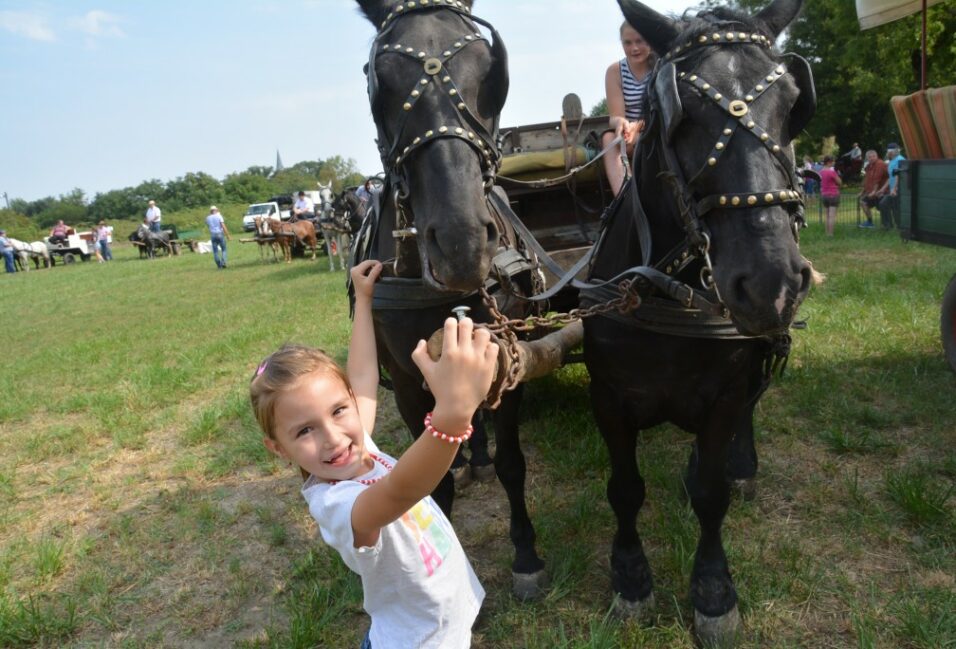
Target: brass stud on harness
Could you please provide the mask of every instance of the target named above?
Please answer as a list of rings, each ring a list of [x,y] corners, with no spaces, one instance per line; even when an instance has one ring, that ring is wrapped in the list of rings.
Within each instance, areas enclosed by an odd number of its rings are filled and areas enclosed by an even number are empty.
[[[726,135],[730,135],[732,134],[732,130],[730,128],[727,128],[723,129],[723,134]]]
[[[780,200],[783,201],[787,199],[788,197],[787,191],[781,190],[778,195]]]
[[[754,96],[749,94],[745,96],[745,100],[748,102],[750,102],[754,101]]]
[[[472,41],[474,37],[470,34],[465,36],[465,40],[468,41]]]
[[[411,110],[412,106],[412,104],[408,102],[407,102],[403,104],[403,108],[406,112],[407,111]]]
[[[748,205],[755,205],[757,202],[757,197],[752,195],[747,197],[747,201]]]
[[[455,129],[455,133],[459,135],[461,135],[464,131],[465,130],[461,127],[456,127]]]
[[[464,110],[466,107],[465,103],[463,102],[461,102],[457,104],[457,108],[460,110]]]
[[[679,78],[683,79],[686,75],[686,72],[680,72],[679,77]]]
[[[438,131],[443,134],[447,132],[448,130],[447,126],[442,125],[442,126],[439,127]]]
[[[774,198],[773,194],[771,193],[767,193],[764,197],[765,202],[769,203],[773,202]]]
[[[385,44],[384,46],[383,44],[383,51],[385,51],[389,50],[390,46],[389,44]]]
[[[701,43],[705,43],[709,40],[708,39],[706,35],[703,35],[699,37],[698,42]]]
[[[737,34],[738,39],[741,40],[746,40],[748,37],[749,36],[745,33],[741,32]]]
[[[453,96],[457,95],[457,90],[453,88],[449,90],[449,95]]]
[[[776,73],[780,75],[784,74],[785,70],[784,66],[778,66],[775,71],[776,71]]]
[[[443,56],[447,57],[451,56],[451,51],[447,50],[446,50],[442,53],[443,55]]]
[[[690,81],[693,82],[697,80],[697,75],[691,75],[689,78]]]
[[[474,132],[470,131],[467,132],[467,136],[469,139],[473,139],[475,136]]]
[[[780,151],[780,146],[775,144],[775,145],[772,146],[772,150],[775,154],[776,153]]]
[[[726,205],[727,201],[727,197],[725,196],[721,196],[719,200],[720,205]]]
[[[747,113],[749,109],[745,102],[738,100],[734,100],[729,104],[728,111],[735,117],[741,117]]]
[[[719,33],[716,33],[712,35],[712,40],[717,41],[718,41],[722,38],[721,37]]]
[[[446,83],[450,82],[451,78],[447,75],[442,78],[442,82]]]
[[[417,58],[424,59],[426,55],[427,54],[423,51],[420,51],[417,56],[419,57]]]
[[[747,127],[751,129],[755,128],[756,125],[754,121],[748,121],[747,123]]]
[[[457,48],[461,48],[462,47],[462,43],[460,41],[456,41],[453,45]]]
[[[414,50],[414,48],[410,47],[406,47],[405,51],[407,52],[405,53],[412,53]]]
[[[722,99],[723,97],[723,95],[719,92],[714,95],[714,99],[718,101]]]
[[[701,87],[702,87],[703,90],[707,90],[711,87],[709,83],[703,83]]]
[[[416,97],[420,96],[420,91],[416,89],[412,91],[411,94],[412,97]]]
[[[737,206],[740,204],[740,200],[741,200],[739,196],[734,196],[731,201],[732,205]]]
[[[432,57],[425,60],[423,67],[425,73],[429,75],[435,75],[442,69],[442,64],[440,60],[436,58]]]
[[[731,41],[735,39],[735,34],[732,32],[728,32],[726,35],[726,39]]]
[[[715,166],[717,163],[717,159],[714,157],[712,157],[707,160],[708,165],[711,166]]]
[[[412,142],[413,145],[416,145],[420,143],[421,141],[421,137],[415,137]]]
[[[769,139],[769,135],[767,133],[763,133],[759,135],[760,139],[760,140],[765,142],[766,141]]]
[[[715,148],[716,149],[719,151],[724,149],[725,144],[721,142],[717,142],[719,143],[716,143]]]
[[[775,76],[771,74],[766,77],[766,81],[769,82],[773,82],[775,78]]]
[[[761,92],[764,90],[764,86],[761,84],[759,84],[755,86],[755,90],[759,92]]]
[[[435,133],[434,132],[433,130],[427,130],[425,133],[425,137],[433,137],[431,136]]]

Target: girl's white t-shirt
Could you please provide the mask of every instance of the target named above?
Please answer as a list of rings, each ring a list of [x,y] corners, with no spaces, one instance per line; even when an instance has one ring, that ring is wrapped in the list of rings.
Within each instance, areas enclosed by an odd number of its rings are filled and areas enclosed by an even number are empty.
[[[310,476],[302,487],[302,493],[325,541],[339,552],[347,566],[361,576],[364,595],[364,607],[371,617],[370,642],[375,649],[404,648],[464,649],[471,645],[471,629],[485,594],[448,520],[430,496],[421,500],[399,519],[383,528],[374,547],[355,548],[351,520],[351,511],[356,498],[367,486],[355,481],[344,481],[331,485]],[[382,453],[366,433],[365,448],[394,466],[396,459]],[[375,479],[387,471],[376,461],[372,470],[356,479]]]

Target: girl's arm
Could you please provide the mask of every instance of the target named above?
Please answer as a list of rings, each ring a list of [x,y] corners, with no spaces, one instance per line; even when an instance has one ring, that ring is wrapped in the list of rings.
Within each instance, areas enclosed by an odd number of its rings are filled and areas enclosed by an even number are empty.
[[[620,64],[616,62],[610,65],[607,70],[605,80],[607,105],[608,113],[610,117],[609,122],[610,128],[614,129],[616,134],[620,135],[624,126],[627,122],[625,115],[625,104],[621,82],[620,68]]]
[[[474,330],[472,320],[465,318],[460,323],[450,318],[445,322],[442,356],[436,363],[427,354],[425,340],[420,341],[411,357],[421,370],[436,400],[431,426],[437,430],[456,437],[464,433],[470,424],[473,415],[486,396],[492,380],[497,360],[497,345],[490,342],[490,334],[487,329]],[[372,546],[377,542],[381,528],[396,520],[434,489],[448,470],[459,446],[423,433],[402,456],[388,476],[362,492],[354,503],[351,516],[355,547]]]
[[[357,265],[350,270],[351,277],[355,292],[355,310],[346,370],[355,397],[360,419],[367,431],[371,432],[375,420],[379,374],[372,313],[372,297],[375,283],[382,269],[382,264],[374,260],[369,260]]]

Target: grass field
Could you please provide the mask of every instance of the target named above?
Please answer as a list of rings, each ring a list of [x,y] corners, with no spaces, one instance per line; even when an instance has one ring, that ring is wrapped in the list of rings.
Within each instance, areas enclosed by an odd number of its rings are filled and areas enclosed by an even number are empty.
[[[260,359],[286,340],[315,344],[343,358],[349,329],[342,273],[330,274],[326,260],[262,265],[255,249],[233,240],[228,270],[217,271],[209,254],[140,261],[132,249],[117,244],[113,264],[89,263],[0,277],[4,365],[0,383],[0,647],[357,647],[367,625],[358,580],[318,541],[292,470],[267,456],[247,405],[247,382]],[[940,294],[956,268],[956,251],[900,242],[896,235],[839,225],[837,237],[825,241],[816,223],[804,233],[804,251],[830,279],[814,290],[801,312],[810,328],[797,332],[787,374],[775,383],[756,410],[760,465],[757,499],[732,504],[724,529],[745,627],[741,647],[956,647],[956,380],[943,361],[938,334]],[[655,576],[659,616],[647,627],[612,618],[607,562],[614,520],[605,499],[606,452],[589,414],[584,367],[573,366],[528,386],[521,433],[529,461],[528,501],[553,584],[545,600],[524,605],[511,598],[507,503],[498,484],[472,484],[459,495],[453,520],[488,594],[473,646],[538,648],[693,647],[687,589],[697,530],[696,518],[681,497],[678,478],[689,449],[689,436],[668,426],[644,432],[639,457],[650,495],[638,521]],[[385,450],[398,454],[408,441],[386,393],[376,434]]]

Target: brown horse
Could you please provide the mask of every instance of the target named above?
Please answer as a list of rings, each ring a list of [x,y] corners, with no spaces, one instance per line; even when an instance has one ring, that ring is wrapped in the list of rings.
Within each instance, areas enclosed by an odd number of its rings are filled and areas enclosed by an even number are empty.
[[[264,246],[269,246],[273,254],[273,260],[278,262],[277,255],[277,241],[273,234],[272,228],[270,222],[272,220],[261,216],[256,216],[254,220],[256,235],[256,241],[259,247],[261,261],[267,260],[267,253]]]
[[[286,263],[291,263],[292,251],[297,241],[305,247],[312,248],[312,260],[315,260],[318,243],[314,225],[308,221],[298,221],[294,223],[285,223],[273,217],[267,220],[277,242],[282,250]]]

